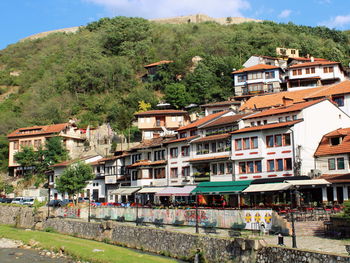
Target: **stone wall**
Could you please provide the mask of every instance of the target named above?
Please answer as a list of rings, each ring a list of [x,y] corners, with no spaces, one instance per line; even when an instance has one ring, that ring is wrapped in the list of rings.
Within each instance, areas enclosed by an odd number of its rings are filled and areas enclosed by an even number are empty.
[[[35,223],[33,209],[28,207],[21,207],[4,205],[0,205],[0,224],[5,224],[16,225],[23,228],[29,228],[33,227]]]
[[[213,236],[207,236],[170,231],[147,227],[138,227],[110,221],[99,223],[91,223],[74,220],[50,219],[43,223],[43,228],[50,227],[61,233],[63,233],[89,239],[101,240],[108,240],[113,243],[129,247],[136,248],[151,252],[163,254],[182,259],[187,259],[195,254],[195,250],[199,249],[202,251],[209,262],[226,262],[230,260],[234,262],[250,263],[255,261],[256,251],[261,248],[261,244],[259,240],[251,240],[239,238],[233,239],[218,238]]]
[[[260,250],[257,255],[256,259],[256,263],[276,263],[280,262],[287,263],[300,263],[304,262],[311,263],[339,263],[350,262],[350,257],[333,255],[325,253],[318,253],[309,251],[305,251],[297,249],[288,248],[280,247],[274,247],[268,246],[270,247],[265,247]]]

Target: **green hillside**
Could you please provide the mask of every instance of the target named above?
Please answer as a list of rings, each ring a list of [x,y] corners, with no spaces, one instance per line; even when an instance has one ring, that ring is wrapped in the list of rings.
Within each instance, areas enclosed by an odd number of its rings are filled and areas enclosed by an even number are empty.
[[[232,81],[230,74],[233,68],[238,69],[251,54],[274,55],[276,46],[300,49],[301,55],[311,54],[316,57],[321,57],[331,60],[340,61],[347,66],[350,60],[349,33],[333,30],[323,27],[308,27],[291,24],[277,24],[272,22],[252,23],[225,26],[212,22],[197,24],[165,25],[155,23],[139,18],[116,17],[111,19],[105,18],[88,25],[75,34],[56,33],[41,39],[16,43],[0,51],[0,95],[7,92],[7,86],[19,86],[16,91],[0,100],[0,135],[4,135],[16,128],[31,125],[64,122],[69,117],[75,117],[81,120],[80,125],[95,124],[109,121],[116,130],[123,131],[128,127],[140,101],[149,102],[154,106],[164,94],[167,101],[180,108],[191,103],[201,104],[206,102],[222,100],[233,94]],[[160,71],[155,81],[142,84],[140,77],[147,72],[142,66],[160,60],[175,60],[172,64]],[[192,65],[191,58],[200,55],[203,59],[193,72],[189,71]],[[0,140],[0,154],[6,155],[6,141],[3,136]],[[20,72],[19,76],[10,76],[9,72]]]

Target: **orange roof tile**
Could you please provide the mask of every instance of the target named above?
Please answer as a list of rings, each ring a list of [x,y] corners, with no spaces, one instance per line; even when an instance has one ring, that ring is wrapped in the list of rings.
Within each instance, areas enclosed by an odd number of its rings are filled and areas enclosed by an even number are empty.
[[[133,150],[142,149],[156,147],[160,146],[164,143],[166,143],[169,138],[161,137],[157,137],[159,138],[146,139],[141,142],[137,145],[131,148],[130,150]]]
[[[249,115],[247,114],[237,114],[235,115],[222,117],[201,127],[202,128],[208,128],[218,126],[231,124],[237,121],[238,121],[245,116]]]
[[[170,115],[174,114],[179,115],[186,115],[188,114],[187,111],[177,110],[150,110],[148,111],[136,113],[133,115],[137,116],[154,115]]]
[[[127,167],[133,167],[146,166],[163,165],[167,163],[167,161],[165,160],[161,160],[150,162],[152,161],[146,160],[141,160],[141,161],[130,165]]]
[[[205,161],[214,160],[221,159],[225,159],[231,157],[228,155],[222,155],[220,156],[212,156],[197,158],[190,159],[189,162]]]
[[[196,138],[200,136],[198,135],[193,135],[195,136],[185,137],[187,138],[182,138],[171,140],[166,142],[166,144],[175,143],[179,142],[188,141]]]
[[[350,175],[349,173],[347,174],[323,174],[320,178],[324,179],[330,182],[331,183],[349,183],[350,181]]]
[[[177,131],[181,131],[190,129],[195,128],[196,128],[199,126],[209,122],[216,119],[217,118],[229,112],[228,110],[224,111],[223,111],[211,114],[204,117],[189,124],[185,126],[179,128]]]
[[[345,80],[345,81],[327,86],[323,86],[322,89],[317,90],[311,94],[305,97],[305,99],[317,98],[321,97],[325,97],[334,95],[338,95],[350,93],[350,80]]]
[[[216,140],[220,140],[228,138],[231,136],[229,133],[224,133],[226,134],[220,134],[208,136],[204,137],[194,141],[194,143],[210,141]]]
[[[249,132],[263,130],[278,128],[289,126],[293,126],[295,124],[304,121],[300,119],[300,120],[291,121],[289,122],[273,123],[259,126],[255,126],[244,128],[231,132],[231,134],[235,134]]]
[[[297,64],[295,64],[291,66],[289,66],[289,69],[304,67],[316,66],[327,65],[340,64],[340,62],[329,61],[325,60],[318,60],[320,61],[308,62]]]
[[[257,114],[252,114],[248,116],[243,118],[244,119],[249,119],[262,117],[280,114],[291,112],[301,111],[302,110],[308,107],[328,99],[320,99],[318,100],[313,100],[305,102],[295,103],[288,106],[282,106],[275,108],[268,109],[261,112],[255,113]]]
[[[238,105],[242,102],[238,101],[221,101],[219,102],[215,102],[202,105],[200,106],[203,107],[214,107],[219,106],[234,105]]]
[[[311,58],[299,57],[294,57],[292,58],[293,57],[289,58],[290,60],[305,61],[311,61]],[[315,62],[316,61],[327,61],[327,59],[321,58],[313,58]]]
[[[69,124],[67,123],[60,123],[62,124],[57,124],[41,126],[35,126],[23,128],[20,128],[7,135],[8,138],[18,137],[33,136],[38,135],[49,134],[58,133],[65,129]],[[31,131],[33,132],[24,133],[22,133],[26,131]]]
[[[252,71],[267,70],[273,69],[277,69],[281,68],[273,65],[262,64],[258,64],[250,67],[245,68],[232,72],[232,74],[234,74],[246,72]]]
[[[293,99],[294,103],[303,102],[309,98],[313,98],[313,95],[323,90],[328,88],[330,86],[319,86],[321,87],[310,88],[301,90],[291,91],[287,91],[276,93],[265,95],[252,97],[241,106],[239,110],[254,109],[262,109],[269,108],[273,106],[279,106],[283,105],[283,97]],[[344,81],[337,84],[331,86],[342,85],[350,85],[348,81]],[[349,84],[342,84],[346,82]],[[323,97],[322,95],[318,97]]]
[[[325,156],[330,155],[341,154],[350,153],[350,128],[344,128],[342,129],[338,129],[324,135],[317,149],[316,148],[315,156]],[[329,141],[330,136],[331,137],[337,137],[339,136],[343,137],[343,138],[340,144],[336,145],[331,145]]]
[[[146,65],[143,67],[146,68],[160,65],[165,64],[173,63],[174,61],[173,61],[164,60],[160,61]]]

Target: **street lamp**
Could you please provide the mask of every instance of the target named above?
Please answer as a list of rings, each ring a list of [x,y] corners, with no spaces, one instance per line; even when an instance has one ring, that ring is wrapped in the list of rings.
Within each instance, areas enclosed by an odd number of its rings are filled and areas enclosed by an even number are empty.
[[[198,216],[199,218],[198,203],[198,193],[196,192],[195,198],[196,196],[195,210],[196,214],[195,212],[196,219],[196,223],[195,225],[197,235],[199,232],[199,224],[198,220],[199,222],[198,218],[199,220]]]
[[[139,215],[138,206],[138,196],[139,195],[135,194],[136,204],[136,226],[140,225],[139,224],[139,223],[138,216],[139,218],[138,213]]]
[[[292,190],[290,190],[291,207],[291,214],[292,230],[292,248],[297,248],[296,240],[295,225],[294,214],[292,205],[293,203],[292,198],[293,200],[292,195],[293,197],[292,192]],[[297,193],[296,189],[295,191],[295,195]]]

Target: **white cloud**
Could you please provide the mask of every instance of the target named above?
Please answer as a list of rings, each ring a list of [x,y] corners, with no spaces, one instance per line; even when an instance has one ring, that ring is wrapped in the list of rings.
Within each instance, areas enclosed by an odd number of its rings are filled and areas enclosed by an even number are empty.
[[[147,18],[156,18],[177,16],[201,13],[214,17],[242,16],[241,11],[251,8],[248,0],[81,0],[83,1],[99,5],[105,7],[110,15],[137,16]]]
[[[287,9],[286,9],[282,11],[281,12],[278,16],[280,18],[288,18],[292,12],[291,10]]]
[[[343,28],[348,25],[350,24],[350,14],[348,15],[341,15],[334,17],[327,21],[323,22],[322,22],[318,25],[328,26],[326,27],[333,28]]]

